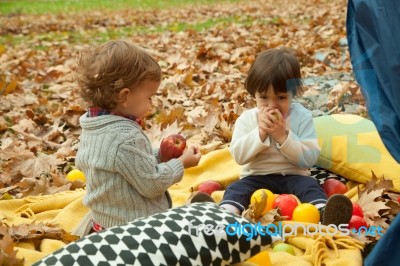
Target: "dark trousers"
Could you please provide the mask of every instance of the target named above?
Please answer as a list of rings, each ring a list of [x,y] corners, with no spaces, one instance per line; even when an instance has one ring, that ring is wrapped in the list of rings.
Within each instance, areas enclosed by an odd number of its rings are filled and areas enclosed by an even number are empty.
[[[302,203],[312,203],[310,204],[326,203],[327,197],[324,191],[315,178],[308,176],[287,175],[285,176],[273,174],[274,175],[249,176],[241,179],[229,185],[225,191],[223,199],[219,205],[228,204],[235,206],[242,212],[249,207],[251,195],[258,189],[267,189],[276,194],[293,194],[297,196]]]

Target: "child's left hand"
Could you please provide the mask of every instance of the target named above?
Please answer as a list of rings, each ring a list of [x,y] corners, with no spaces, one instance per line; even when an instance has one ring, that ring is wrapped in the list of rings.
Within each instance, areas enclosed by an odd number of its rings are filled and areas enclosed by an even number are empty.
[[[268,126],[267,131],[268,135],[281,145],[286,141],[288,135],[286,129],[286,121],[281,112],[277,109],[270,109],[266,112],[265,116],[266,115],[268,120],[267,124]]]

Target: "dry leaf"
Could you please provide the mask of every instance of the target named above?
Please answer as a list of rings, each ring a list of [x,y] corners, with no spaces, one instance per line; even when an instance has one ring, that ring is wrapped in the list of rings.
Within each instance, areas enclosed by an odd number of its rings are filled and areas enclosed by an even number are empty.
[[[55,170],[57,166],[63,163],[63,161],[59,159],[54,156],[42,153],[35,154],[31,152],[26,152],[26,153],[19,155],[15,159],[12,164],[14,174],[15,173],[20,172],[25,176],[29,178],[33,178],[38,176],[44,172],[51,172]]]
[[[369,192],[362,193],[357,203],[358,203],[363,210],[364,214],[364,218],[368,224],[372,223],[375,217],[380,217],[379,211],[384,210],[389,208],[390,207],[386,206],[386,202],[378,199],[382,196],[383,190],[384,189],[379,189],[377,190],[372,190],[372,191],[368,193]]]
[[[46,238],[51,239],[58,240],[62,241],[67,244],[77,240],[79,237],[70,234],[63,229],[60,228],[56,225],[48,223],[38,223],[22,224],[18,225],[8,226],[0,222],[0,236],[8,235],[13,239],[19,241],[33,239],[42,239]]]
[[[1,240],[0,243],[0,265],[7,266],[23,266],[24,264],[24,259],[20,259],[16,257],[16,255],[17,251],[14,250],[15,244],[12,238],[7,234],[2,234]],[[0,222],[0,229],[1,227],[2,226]]]
[[[366,183],[365,189],[368,193],[369,192],[373,190],[383,190],[381,191],[386,192],[389,190],[393,188],[393,181],[388,179],[385,179],[383,175],[379,180],[376,176],[372,170],[371,173],[372,176],[370,181]],[[360,198],[360,193],[359,196]]]
[[[396,215],[400,212],[400,204],[396,201],[392,200],[388,200],[386,201],[386,205],[388,208],[389,209],[379,212],[381,216],[386,216],[391,215],[395,216]]]
[[[393,188],[393,184],[391,180],[387,180],[383,177],[380,179],[377,178],[373,172],[372,177],[370,181],[366,184],[365,188],[358,193],[359,198],[357,202],[363,210],[364,214],[364,218],[368,224],[372,224],[375,218],[380,217],[379,211],[390,209],[386,204],[386,200],[382,199],[382,195],[389,189]]]
[[[56,175],[52,175],[47,173],[43,173],[35,178],[24,178],[16,184],[20,189],[20,191],[24,197],[28,196],[43,195],[51,195],[63,191],[70,190],[72,184],[67,182],[65,179],[61,178]],[[75,184],[75,187],[79,187],[79,184]]]
[[[9,37],[12,44],[13,38],[24,39],[12,45],[0,45],[0,114],[0,176],[5,186],[19,186],[9,192],[16,197],[55,192],[65,189],[71,189],[82,184],[63,183],[64,174],[57,174],[58,168],[73,164],[81,132],[78,119],[84,111],[78,88],[73,82],[72,66],[79,51],[87,48],[106,28],[117,34],[134,25],[136,29],[149,29],[152,34],[135,34],[135,41],[153,55],[160,64],[163,72],[163,79],[158,95],[154,96],[154,112],[146,119],[147,133],[155,148],[164,136],[179,132],[198,145],[204,152],[227,147],[232,136],[234,122],[243,111],[256,105],[254,99],[248,95],[243,85],[248,71],[257,54],[266,49],[284,45],[296,49],[302,68],[303,77],[314,77],[313,91],[305,94],[309,109],[325,112],[330,109],[332,113],[351,112],[342,108],[356,102],[365,105],[358,86],[351,75],[352,69],[348,51],[337,43],[345,34],[341,25],[345,25],[346,3],[342,1],[314,1],[311,6],[306,0],[291,2],[291,8],[274,1],[255,7],[252,1],[238,3],[218,2],[199,8],[195,6],[182,6],[157,10],[157,17],[152,10],[139,10],[132,8],[121,10],[99,10],[61,16],[50,14],[30,14],[22,13],[17,16],[0,16],[0,34]],[[382,215],[389,221],[397,209],[385,199],[379,199],[392,209],[384,209]],[[207,24],[202,30],[180,30],[175,21],[191,26]],[[354,108],[356,114],[366,114],[365,107]],[[79,35],[77,39],[70,34],[58,35],[59,32],[73,32]],[[319,53],[325,54],[322,62],[314,58]],[[34,49],[32,44],[40,44],[41,49]],[[304,16],[298,14],[306,14],[308,23],[304,23]],[[53,177],[44,178],[43,173]],[[233,21],[223,19],[235,17]],[[267,40],[259,36],[270,36]]]
[[[394,218],[396,214],[400,211],[400,205],[390,197],[387,191],[393,188],[393,182],[382,177],[378,179],[372,171],[372,177],[363,190],[359,190],[358,193],[359,198],[357,203],[360,205],[363,210],[364,214],[364,218],[369,226],[374,226],[378,228],[384,232],[389,226],[391,222]],[[370,236],[366,237],[358,236],[357,238],[367,243],[378,240],[381,236],[377,234],[374,236]]]
[[[259,220],[259,221],[262,225],[266,225],[272,223],[280,221],[283,221],[288,217],[282,216],[278,208],[274,208],[276,209],[272,209],[262,216]]]
[[[260,200],[259,202],[256,197],[254,203],[249,205],[248,209],[243,212],[242,215],[242,216],[251,221],[256,222],[262,217],[262,214],[265,209],[267,205],[267,200],[268,196],[264,190],[262,190]]]

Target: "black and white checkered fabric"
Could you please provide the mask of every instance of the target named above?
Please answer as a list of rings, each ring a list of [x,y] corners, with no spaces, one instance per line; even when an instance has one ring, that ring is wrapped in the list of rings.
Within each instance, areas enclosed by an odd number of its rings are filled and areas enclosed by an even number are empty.
[[[332,178],[336,179],[344,183],[346,183],[346,179],[343,177],[329,171],[323,168],[310,168],[311,176],[317,179],[321,186],[325,181],[326,180]]]
[[[203,224],[214,228],[218,225],[239,224],[249,224],[248,220],[218,207],[216,204],[203,202],[170,209],[170,210],[144,218],[138,219],[125,225],[113,227],[95,234],[88,235],[73,243],[67,245],[61,249],[37,262],[33,265],[62,265],[66,266],[79,265],[85,266],[98,265],[208,265],[228,265],[244,261],[263,250],[272,242],[269,235],[261,236],[257,234],[251,238],[242,234],[228,234],[224,231],[215,232],[210,234],[210,231],[193,229],[189,231],[189,226]]]

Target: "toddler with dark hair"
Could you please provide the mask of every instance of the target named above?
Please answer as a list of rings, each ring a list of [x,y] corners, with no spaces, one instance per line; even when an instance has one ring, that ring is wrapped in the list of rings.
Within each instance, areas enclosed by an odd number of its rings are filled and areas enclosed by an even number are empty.
[[[269,190],[276,194],[295,194],[302,202],[314,204],[322,212],[322,224],[335,224],[348,223],[351,217],[352,209],[351,201],[343,195],[335,195],[328,199],[326,195],[316,179],[310,176],[309,168],[315,165],[320,153],[318,142],[311,112],[300,104],[292,102],[293,97],[302,90],[300,65],[292,50],[285,48],[269,49],[259,54],[250,69],[244,86],[251,96],[255,97],[257,107],[243,112],[237,120],[235,126],[230,147],[231,154],[237,163],[243,166],[239,181],[232,183],[227,189],[219,206],[240,214],[248,207],[252,193],[259,189],[264,188]]]

